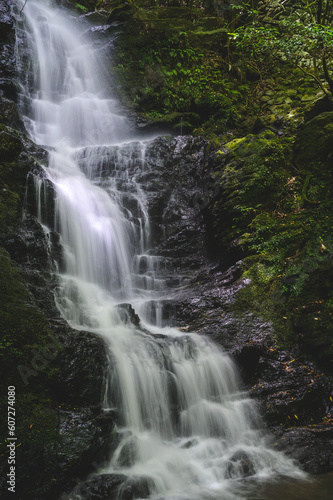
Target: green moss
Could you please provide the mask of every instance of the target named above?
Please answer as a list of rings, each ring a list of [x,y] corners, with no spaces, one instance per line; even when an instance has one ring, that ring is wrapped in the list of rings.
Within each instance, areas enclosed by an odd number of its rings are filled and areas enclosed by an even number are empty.
[[[245,82],[241,83],[228,72],[228,66],[218,50],[228,42],[224,29],[220,28],[222,22],[217,18],[205,18],[203,11],[195,22],[188,16],[189,10],[184,7],[173,9],[165,8],[149,9],[141,13],[137,11],[134,16],[137,20],[128,21],[123,32],[117,38],[117,47],[112,69],[120,83],[120,96],[126,106],[135,110],[143,119],[150,120],[153,115],[166,121],[171,113],[192,113],[197,115],[199,119],[198,123],[188,120],[186,132],[190,132],[194,127],[199,134],[221,133],[229,125],[239,120],[235,106],[245,101],[248,89]],[[208,25],[218,29],[207,30]],[[196,12],[190,8],[192,17]],[[179,124],[175,124],[178,132]],[[174,16],[166,19],[167,15]]]
[[[324,112],[305,124],[298,135],[295,148],[295,159],[298,166],[303,169],[307,165],[324,161],[333,153],[333,112]]]
[[[280,139],[272,132],[268,130],[257,136],[252,134],[242,138],[237,138],[227,143],[224,148],[224,152],[216,152],[221,163],[220,174],[216,176],[220,185],[221,195],[212,208],[215,229],[222,242],[222,246],[225,246],[245,233],[254,233],[250,225],[257,216],[277,203],[282,187],[287,179],[288,170],[287,166],[290,159],[290,140],[286,138]]]
[[[1,124],[0,129],[0,146],[2,153],[2,161],[8,162],[12,161],[23,151],[23,147],[20,138],[19,133]]]
[[[48,322],[42,313],[34,304],[17,268],[6,251],[0,248],[0,317],[1,331],[0,348],[1,376],[5,386],[14,385],[16,389],[17,397],[16,407],[18,416],[16,434],[18,438],[18,457],[20,452],[22,442],[22,450],[34,450],[42,455],[44,449],[56,440],[58,424],[55,411],[56,403],[52,402],[52,388],[59,375],[59,369],[56,362],[58,351],[61,352],[61,345],[57,344],[55,349],[49,345],[55,345],[54,334]],[[7,407],[4,397],[0,406],[1,421],[4,426]],[[6,442],[1,442],[0,448],[6,452]],[[6,431],[2,429],[3,435],[7,435]]]
[[[0,173],[0,233],[5,234],[10,228],[16,224],[22,212],[22,203],[25,191],[26,177],[31,167],[31,162],[27,156],[22,154],[24,148],[19,132],[0,124],[0,146],[1,150]]]
[[[71,0],[73,4],[73,8],[74,6],[80,14],[90,12],[88,11],[92,11],[95,9],[97,2],[97,0],[81,0],[78,2],[75,1],[77,0]]]
[[[192,113],[188,113],[173,112],[173,113],[155,115],[157,114],[153,113],[147,113],[145,117],[150,118],[149,121],[150,126],[155,126],[159,127],[162,132],[164,127],[167,130],[174,130],[176,133],[183,134],[191,133],[196,125],[198,124],[199,118],[198,114]]]
[[[17,435],[24,446],[24,448],[41,449],[46,448],[54,443],[59,439],[58,422],[58,418],[56,413],[54,410],[54,402],[49,399],[45,399],[32,394],[24,394],[23,397],[18,398],[18,410],[29,407],[29,412],[20,411],[20,419],[18,419]]]
[[[210,208],[214,222],[214,227],[222,249],[236,243],[243,253],[243,276],[250,281],[237,295],[235,310],[239,312],[251,310],[264,319],[273,322],[277,344],[282,348],[290,348],[296,344],[306,352],[312,352],[326,366],[333,368],[332,282],[333,278],[333,184],[330,153],[328,147],[333,147],[329,139],[331,132],[329,113],[314,120],[314,140],[311,139],[311,125],[305,125],[296,138],[292,137],[278,137],[269,129],[258,135],[251,134],[228,142],[216,153],[220,165],[216,177],[220,186],[220,196]],[[302,168],[293,166],[299,159],[299,155],[304,154]]]
[[[21,279],[17,268],[6,251],[0,248],[0,322],[2,326],[0,347],[1,365],[1,376],[6,378],[10,384],[24,384],[18,370],[18,366],[23,365],[31,368],[31,364],[36,353],[42,351],[44,346],[51,343],[49,336],[52,332],[44,315],[34,306],[29,293],[25,285]],[[45,382],[45,379],[54,377],[53,368],[53,364],[50,362],[43,371],[40,383]]]
[[[291,247],[285,246],[283,251],[281,247],[275,252],[268,253],[264,256],[259,256],[244,259],[243,266],[243,276],[251,281],[238,292],[234,308],[239,313],[250,310],[267,321],[272,322],[278,347],[283,349],[292,348],[296,345],[305,352],[317,358],[327,370],[332,370],[333,364],[333,330],[332,323],[333,307],[331,291],[331,284],[333,276],[333,270],[332,253],[303,261],[297,256],[285,259],[281,256]]]
[[[19,196],[15,193],[11,191],[3,184],[1,189],[0,196],[0,233],[4,233],[8,228],[16,223],[20,214],[20,210],[21,206]]]
[[[226,147],[231,151],[232,151],[240,147],[240,146],[245,144],[248,145],[249,141],[249,137],[241,137],[242,138],[238,138],[234,139],[226,144]],[[251,135],[250,137],[252,138],[255,136]]]

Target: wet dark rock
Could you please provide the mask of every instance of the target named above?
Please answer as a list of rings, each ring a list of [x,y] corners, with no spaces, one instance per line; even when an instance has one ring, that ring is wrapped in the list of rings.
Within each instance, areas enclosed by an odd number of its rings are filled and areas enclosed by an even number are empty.
[[[251,344],[246,344],[241,348],[234,354],[234,358],[237,364],[240,369],[240,373],[243,379],[246,383],[250,383],[256,380],[258,373],[259,363],[261,355],[263,354],[264,348],[257,343]]]
[[[97,406],[101,404],[105,391],[105,383],[108,360],[106,353],[106,347],[103,339],[96,334],[86,332],[74,331],[68,328],[61,334],[57,334],[57,340],[61,354],[58,364],[60,371],[55,389],[57,393],[58,399],[72,405],[89,406]]]
[[[191,447],[196,445],[198,444],[198,440],[196,439],[190,439],[182,445],[182,448],[187,449],[191,448]]]
[[[227,477],[232,478],[247,478],[255,474],[255,470],[253,465],[249,457],[243,452],[236,452],[232,457],[227,467],[226,474],[227,472]]]
[[[79,482],[76,488],[71,493],[62,495],[60,500],[70,500],[78,495],[82,495],[83,498],[88,498],[92,500],[101,500],[107,498],[116,498],[120,500],[133,500],[136,498],[146,498],[149,496],[152,485],[152,481],[148,478],[143,477],[139,478],[133,478],[120,474],[99,474],[92,477],[86,481]]]
[[[327,112],[329,112],[333,110],[333,106],[332,101],[326,94],[324,97],[315,102],[313,106],[305,113],[305,122],[311,120],[322,113]]]
[[[136,438],[134,438],[124,443],[117,459],[117,463],[121,466],[126,467],[130,467],[134,465],[135,463],[135,458],[137,455],[137,445]]]
[[[88,474],[103,466],[109,455],[112,432],[114,425],[113,419],[103,421],[100,417],[100,409],[70,408],[62,405],[58,410],[48,410],[55,424],[53,442],[44,447],[33,446],[29,449],[24,448],[20,455],[20,472],[17,483],[17,491],[22,493],[25,499],[30,500],[49,498],[59,498],[62,491],[73,486]]]
[[[0,122],[10,127],[20,131],[24,132],[25,128],[16,104],[12,101],[6,98],[3,91],[0,91]]]
[[[329,405],[332,388],[329,380],[310,363],[305,361],[301,363],[287,353],[272,350],[260,358],[257,370],[257,382],[251,389],[251,395],[257,398],[261,402],[266,422],[270,425],[279,425],[294,426],[309,425],[313,423],[318,423],[326,416]]]
[[[17,263],[23,264],[29,264],[30,266],[43,264],[45,266],[48,262],[49,258],[48,251],[48,242],[40,225],[35,218],[30,216],[30,214],[27,214],[19,224],[15,232],[9,233],[3,245]]]
[[[0,131],[0,140],[2,152],[2,161],[7,162],[11,162],[18,157],[21,152],[23,151],[24,147],[20,138],[18,134],[11,130],[7,128]]]
[[[126,323],[132,324],[136,326],[140,326],[140,319],[138,315],[136,313],[134,309],[131,305],[132,304],[124,303],[122,304],[118,304],[117,307],[118,311],[123,322]]]
[[[292,428],[284,430],[276,430],[275,435],[278,439],[278,448],[283,450],[292,457],[297,460],[303,469],[312,474],[321,474],[332,471],[333,467],[333,456],[332,452],[333,446],[333,428],[331,423],[326,424],[323,424],[306,427]]]
[[[317,361],[319,367],[327,373],[332,375],[333,371],[332,363],[333,359],[332,332],[332,327],[331,314],[318,314],[318,302],[314,301],[309,302],[301,310],[296,312],[293,318],[293,327],[298,339],[298,344],[303,352]],[[332,257],[329,257],[321,263],[321,267],[313,273],[309,281],[309,288],[314,297],[327,297],[333,280],[333,274]]]
[[[172,260],[174,267],[187,269],[202,265],[205,260],[205,244],[206,236],[200,211],[208,201],[215,193],[208,190],[212,183],[205,153],[206,142],[199,138],[185,137],[176,138],[159,138],[148,145],[145,156],[148,167],[142,176],[138,176],[138,181],[144,185],[148,195],[150,214],[153,232],[154,244],[156,253]],[[147,170],[155,173],[151,178],[147,177]],[[199,201],[199,195],[205,199]],[[200,262],[196,261],[200,257]]]
[[[297,137],[295,144],[295,157],[297,164],[302,168],[313,162],[325,162],[333,151],[333,111],[322,113],[304,124]],[[323,168],[322,163],[319,168]]]
[[[240,266],[236,263],[242,256],[237,242],[233,241],[222,251],[216,241],[211,215],[207,207],[213,204],[220,189],[214,178],[214,161],[208,150],[208,141],[198,137],[160,137],[147,143],[144,172],[139,157],[129,166],[129,173],[142,185],[148,196],[154,253],[163,257],[166,264],[159,272],[176,293],[166,301],[161,315],[165,324],[172,322],[186,332],[196,331],[211,338],[232,355],[240,369],[245,384],[259,404],[267,425],[279,427],[276,433],[280,447],[290,447],[305,469],[317,473],[332,469],[332,432],[330,423],[319,425],[330,413],[332,395],[330,382],[308,361],[277,350],[271,327],[248,312],[242,317],[235,317],[232,307],[237,291],[246,284],[240,279]],[[110,359],[102,339],[95,334],[71,330],[60,317],[54,303],[53,293],[57,285],[52,259],[61,264],[61,245],[53,224],[54,196],[52,185],[45,180],[46,197],[43,201],[42,221],[52,229],[47,235],[36,220],[37,212],[35,193],[30,178],[25,199],[26,175],[32,170],[42,177],[46,153],[10,128],[1,128],[2,159],[5,185],[1,201],[6,209],[10,207],[8,193],[12,193],[10,200],[15,206],[1,229],[1,243],[17,267],[17,276],[13,271],[13,303],[20,302],[35,312],[38,319],[24,339],[24,347],[29,354],[30,343],[41,349],[51,343],[56,346],[57,356],[31,380],[31,390],[40,398],[43,391],[43,413],[32,413],[29,397],[22,405],[21,415],[30,414],[24,428],[34,436],[35,429],[44,424],[45,441],[39,440],[39,434],[31,441],[23,434],[19,460],[20,478],[19,489],[25,499],[59,498],[63,491],[81,491],[89,498],[113,498],[117,495],[122,499],[147,498],[151,487],[149,478],[130,480],[122,475],[99,475],[87,481],[86,476],[101,467],[118,441],[115,425],[122,417],[115,412],[101,412],[106,366]],[[21,130],[23,126],[16,109],[15,66],[13,24],[10,14],[11,1],[3,0],[0,6],[0,84],[2,108],[0,118],[5,125]],[[332,113],[323,113],[304,125],[294,149],[302,167],[318,157],[328,162],[332,151]],[[119,4],[105,25],[95,14],[96,27],[102,37],[114,28],[113,21],[119,22],[127,18],[130,7]],[[246,455],[234,456],[229,472],[232,477],[240,468],[243,476],[251,475],[252,469]],[[130,323],[139,326],[138,316],[129,304],[122,304],[120,308]],[[106,177],[115,165],[111,155],[101,171],[101,177]],[[181,116],[170,116],[168,125],[180,131]],[[130,464],[132,449],[124,450],[124,464]],[[129,196],[123,206],[136,210]],[[164,353],[159,352],[161,367],[167,364]],[[186,117],[193,125],[197,118],[193,113]],[[174,400],[175,387],[170,386],[170,401]],[[31,330],[41,331],[41,337],[33,337]],[[26,292],[18,297],[19,283]],[[24,197],[27,214],[22,218]],[[174,406],[174,419],[176,423],[178,408]],[[21,398],[26,395],[21,381]],[[253,137],[246,142],[253,148]],[[8,295],[11,283],[4,289]],[[14,369],[19,360],[14,357]]]
[[[121,22],[125,21],[131,17],[132,15],[132,10],[133,8],[130,3],[125,2],[121,1],[116,1],[118,2],[114,2],[111,13],[108,19],[108,22],[114,22],[116,21]]]
[[[16,100],[16,88],[13,82],[15,75],[15,56],[14,54],[15,38],[13,20],[11,14],[12,1],[6,0],[2,0],[0,8],[0,66],[1,70],[0,85],[0,90],[2,90],[6,98],[12,99]]]
[[[8,32],[12,30],[13,24],[13,20],[11,14],[11,10],[10,6],[11,2],[6,0],[3,0],[3,1],[0,6],[0,17],[1,39],[5,37],[7,33]]]

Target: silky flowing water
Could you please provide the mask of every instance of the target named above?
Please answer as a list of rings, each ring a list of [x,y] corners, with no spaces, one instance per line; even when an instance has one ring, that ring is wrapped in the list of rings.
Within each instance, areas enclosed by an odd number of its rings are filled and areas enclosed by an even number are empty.
[[[173,292],[166,287],[163,277],[164,260],[152,252],[147,197],[135,175],[129,176],[129,166],[134,164],[138,172],[145,170],[145,153],[147,142],[138,139],[112,94],[112,89],[103,68],[100,51],[84,34],[86,27],[67,11],[55,6],[52,2],[28,0],[17,24],[18,65],[21,81],[20,101],[26,127],[33,141],[47,149],[49,158],[45,170],[46,179],[52,182],[56,193],[54,227],[60,233],[65,263],[59,268],[59,284],[55,299],[61,314],[74,329],[96,332],[102,336],[108,348],[110,362],[103,405],[106,411],[116,407],[120,411],[119,444],[113,452],[109,463],[100,473],[121,474],[130,479],[146,478],[152,499],[225,500],[250,497],[254,484],[277,481],[282,477],[302,480],[306,477],[289,458],[269,447],[261,430],[262,424],[254,404],[243,390],[231,360],[221,349],[207,338],[193,333],[185,334],[174,328],[161,327],[161,310],[164,298]],[[35,179],[40,221],[46,227],[41,206],[45,201],[42,179]],[[128,307],[129,303],[140,317],[142,329],[129,321]]]

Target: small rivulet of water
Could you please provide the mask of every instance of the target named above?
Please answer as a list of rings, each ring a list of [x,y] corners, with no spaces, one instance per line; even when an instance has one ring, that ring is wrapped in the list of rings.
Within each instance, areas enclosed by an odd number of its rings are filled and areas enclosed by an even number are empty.
[[[65,265],[60,272],[60,285],[56,295],[56,302],[62,315],[74,329],[96,332],[103,337],[110,351],[110,365],[104,402],[105,410],[118,406],[122,420],[117,447],[103,473],[121,475],[125,478],[146,478],[150,499],[225,500],[248,497],[244,486],[247,481],[272,481],[282,476],[300,478],[304,476],[291,460],[268,446],[260,429],[261,423],[254,404],[243,391],[231,359],[208,338],[160,326],[161,301],[167,292],[163,278],[163,259],[153,255],[150,246],[150,227],[147,198],[135,175],[129,176],[129,170],[140,172],[145,169],[146,142],[136,138],[112,94],[98,53],[75,17],[47,0],[28,0],[17,24],[18,65],[21,78],[21,107],[27,129],[34,142],[45,147],[49,155],[45,176],[56,192],[54,225],[61,238]],[[142,329],[125,319],[118,304],[130,303],[141,318]],[[38,203],[43,203],[42,180],[36,179]]]

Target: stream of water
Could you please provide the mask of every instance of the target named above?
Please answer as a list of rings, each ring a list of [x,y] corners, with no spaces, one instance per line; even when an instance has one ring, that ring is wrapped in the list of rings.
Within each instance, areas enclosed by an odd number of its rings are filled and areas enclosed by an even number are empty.
[[[193,333],[185,334],[173,328],[161,327],[160,312],[163,297],[172,292],[166,288],[162,273],[163,259],[152,253],[147,196],[134,176],[128,176],[128,165],[135,161],[139,170],[144,170],[146,141],[137,139],[112,93],[99,52],[83,32],[84,28],[71,14],[48,1],[28,0],[17,26],[19,63],[21,78],[21,107],[27,129],[34,142],[46,148],[50,154],[45,176],[53,183],[56,194],[54,224],[61,237],[65,266],[59,272],[60,285],[56,292],[56,302],[62,315],[74,329],[96,332],[104,338],[110,353],[110,365],[104,400],[105,411],[117,407],[120,412],[122,424],[119,430],[119,443],[103,473],[121,474],[126,478],[145,478],[149,487],[149,499],[228,500],[248,498],[247,483],[278,481],[281,477],[304,479],[304,475],[290,459],[269,447],[261,430],[262,425],[254,404],[243,390],[231,360],[221,349],[207,338]],[[129,320],[124,303],[132,306],[140,317],[142,328],[133,325]]]

